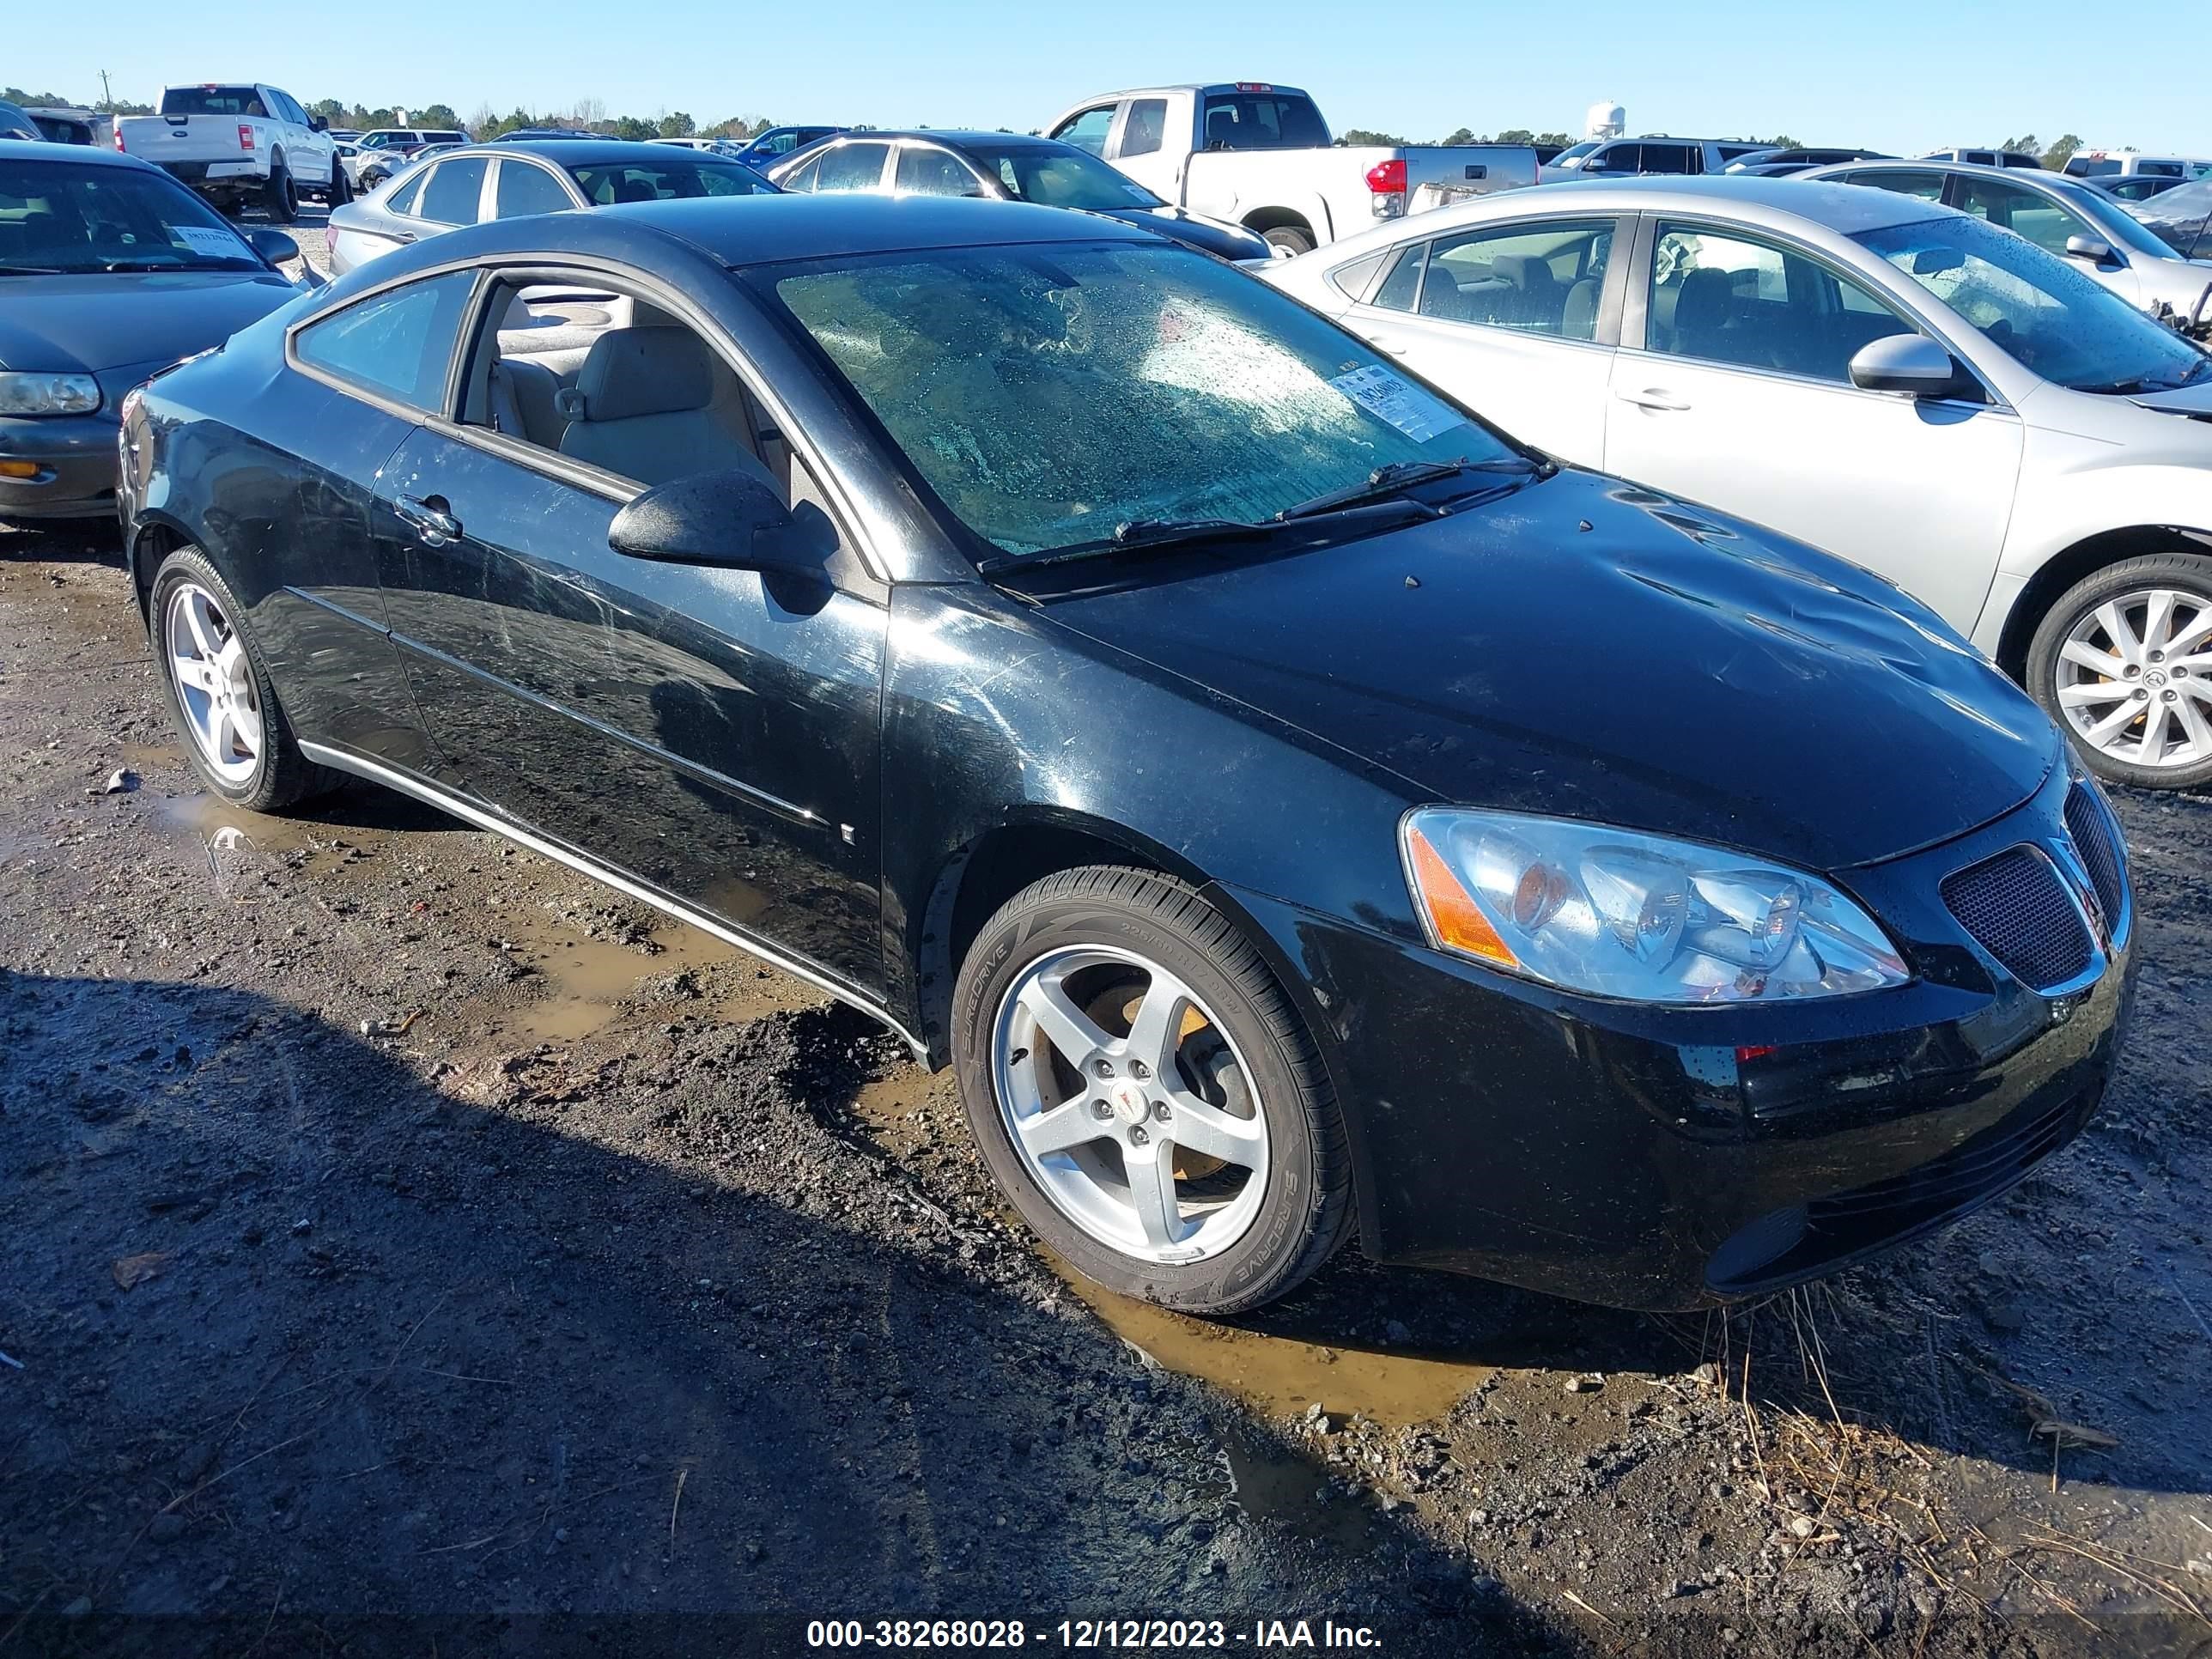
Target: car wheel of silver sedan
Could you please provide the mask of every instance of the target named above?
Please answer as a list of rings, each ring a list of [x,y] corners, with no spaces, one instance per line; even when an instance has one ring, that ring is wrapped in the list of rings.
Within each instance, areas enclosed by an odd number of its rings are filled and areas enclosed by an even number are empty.
[[[2100,570],[2069,590],[2045,616],[2031,646],[2028,665],[2032,689],[2094,769],[2107,779],[2142,787],[2186,787],[2212,780],[2212,558],[2189,552],[2136,557]]]
[[[959,973],[953,1048],[969,1122],[988,1164],[1026,1220],[1066,1261],[1109,1288],[1193,1313],[1231,1313],[1279,1297],[1319,1267],[1341,1240],[1349,1218],[1348,1168],[1341,1124],[1310,1038],[1266,964],[1227,921],[1185,884],[1152,872],[1094,866],[1051,876],[1023,890],[983,925]]]
[[[171,711],[197,772],[211,790],[233,803],[259,811],[273,811],[335,782],[334,775],[307,760],[298,749],[265,671],[242,625],[242,608],[221,575],[198,550],[188,547],[169,553],[155,575],[147,617]]]

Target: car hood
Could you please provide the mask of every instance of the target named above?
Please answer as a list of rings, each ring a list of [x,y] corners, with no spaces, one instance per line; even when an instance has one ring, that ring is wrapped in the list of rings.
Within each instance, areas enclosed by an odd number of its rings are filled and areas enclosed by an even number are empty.
[[[1102,216],[1150,230],[1226,259],[1268,258],[1272,251],[1264,239],[1238,225],[1195,214],[1175,205],[1097,210]]]
[[[1091,638],[1231,697],[1395,773],[1427,799],[1583,818],[1738,848],[1812,871],[1831,871],[1899,855],[1960,835],[2027,800],[2058,761],[2059,738],[2038,707],[1928,611],[1863,569],[1745,525],[1597,475],[1568,471],[1498,501],[1359,541],[1285,556],[1140,567],[1109,587],[1051,597],[1044,572],[1029,581],[1052,618]],[[1088,564],[1060,568],[1079,580],[1102,574]],[[1282,802],[1285,833],[1295,833],[1296,803]]]
[[[167,363],[221,343],[231,334],[298,296],[300,290],[280,273],[229,271],[94,274],[0,278],[0,368],[97,374],[129,365]]]

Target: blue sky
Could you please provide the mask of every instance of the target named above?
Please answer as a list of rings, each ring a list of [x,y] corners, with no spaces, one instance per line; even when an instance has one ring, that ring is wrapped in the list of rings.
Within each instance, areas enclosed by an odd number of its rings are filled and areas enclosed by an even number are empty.
[[[309,102],[327,95],[373,105],[450,102],[466,118],[480,103],[554,111],[595,95],[615,114],[685,110],[703,124],[740,113],[850,123],[1035,127],[1090,93],[1149,82],[1255,78],[1304,86],[1332,123],[1433,138],[1456,127],[1577,131],[1593,100],[1620,100],[1632,131],[1771,135],[1902,150],[2074,131],[2093,144],[2212,152],[2212,127],[2189,73],[2149,74],[2156,41],[2139,29],[2082,28],[2081,6],[2042,0],[1954,8],[1869,0],[1839,9],[1562,0],[1508,6],[1417,0],[1369,8],[1307,0],[1195,5],[1145,0],[1085,7],[891,3],[740,4],[730,0],[544,0],[501,8],[348,5],[303,14],[295,0],[227,0],[216,30],[204,7],[126,0],[41,14],[41,27],[14,30],[0,77],[90,100],[106,68],[118,95],[150,101],[165,82],[265,77]]]

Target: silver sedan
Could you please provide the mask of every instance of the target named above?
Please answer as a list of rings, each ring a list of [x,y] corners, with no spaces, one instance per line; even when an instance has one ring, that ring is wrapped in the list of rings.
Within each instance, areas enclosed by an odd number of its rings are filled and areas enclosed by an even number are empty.
[[[1261,272],[1478,411],[1562,458],[1771,526],[1887,575],[2025,683],[2106,778],[2166,787],[2212,781],[2212,356],[2063,258],[1985,220],[1907,195],[1789,179],[1720,179],[1550,185],[1398,220]]]
[[[2212,330],[2212,263],[2184,258],[2107,193],[2065,175],[2021,167],[2002,168],[1926,161],[1844,163],[1798,174],[1799,182],[1841,182],[1885,189],[1937,202],[2009,228],[2056,256],[2069,260],[2133,305],[2174,319],[2200,336]]]

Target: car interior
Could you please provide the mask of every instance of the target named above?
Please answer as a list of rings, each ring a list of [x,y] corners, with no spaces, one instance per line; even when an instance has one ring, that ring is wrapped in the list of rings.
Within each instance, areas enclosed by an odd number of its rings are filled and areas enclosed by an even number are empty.
[[[1648,350],[1832,381],[1847,381],[1850,360],[1861,348],[1878,337],[1914,331],[1888,307],[1812,261],[1768,246],[1707,233],[1670,230],[1662,233],[1655,249],[1653,286],[1647,311]]]
[[[462,407],[464,423],[482,426],[648,488],[681,477],[732,469],[750,472],[768,483],[791,507],[810,501],[836,520],[824,492],[731,365],[692,327],[644,298],[577,285],[538,283],[520,287],[504,283],[484,313],[488,325],[471,356]]]

